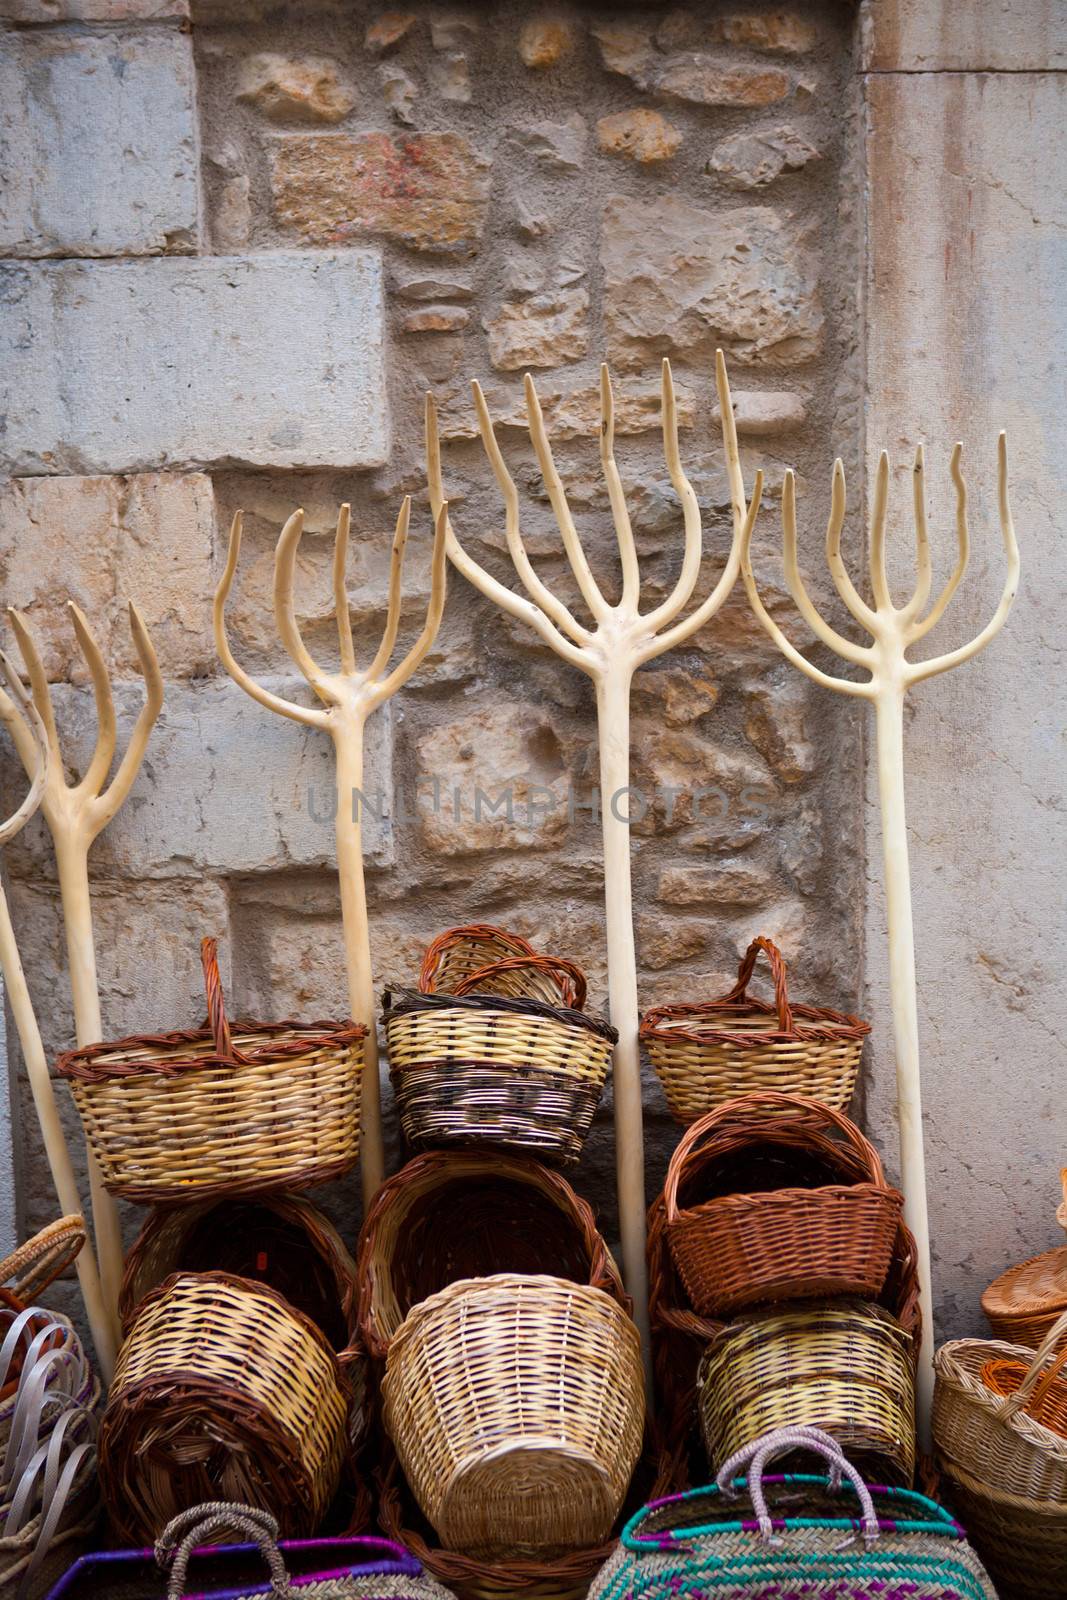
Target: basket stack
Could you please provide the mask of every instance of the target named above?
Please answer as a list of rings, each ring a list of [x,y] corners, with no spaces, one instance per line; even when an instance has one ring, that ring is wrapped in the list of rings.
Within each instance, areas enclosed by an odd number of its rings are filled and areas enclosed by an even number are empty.
[[[1055,1321],[1037,1350],[996,1340],[958,1339],[943,1345],[936,1354],[933,1429],[935,1450],[949,1496],[993,1577],[1002,1600],[1062,1600],[1067,1587],[1067,1319],[1066,1312]]]
[[[902,1195],[887,1184],[878,1154],[853,1122],[823,1102],[767,1091],[729,1101],[691,1125],[672,1158],[663,1194],[651,1208],[649,1234],[651,1308],[656,1365],[671,1437],[681,1440],[697,1411],[706,1452],[713,1468],[767,1431],[804,1424],[821,1427],[878,1479],[910,1484],[915,1464],[914,1372],[919,1340],[919,1303],[914,1243],[902,1219]]]
[[[208,1016],[205,1028],[90,1046],[61,1056],[57,1069],[68,1081],[105,1184],[112,1193],[153,1207],[127,1262],[119,1308],[125,1336],[100,1430],[99,1477],[113,1527],[132,1543],[152,1542],[174,1516],[204,1502],[237,1502],[272,1514],[286,1538],[314,1533],[348,1469],[363,1425],[363,1373],[356,1339],[355,1268],[334,1228],[300,1192],[350,1171],[358,1159],[364,1028],[351,1022],[228,1022],[213,938],[201,946]]]

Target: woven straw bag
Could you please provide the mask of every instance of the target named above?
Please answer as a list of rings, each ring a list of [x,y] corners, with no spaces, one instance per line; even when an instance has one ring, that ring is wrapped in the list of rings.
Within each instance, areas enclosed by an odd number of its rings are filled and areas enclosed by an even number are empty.
[[[376,1537],[343,1537],[279,1542],[277,1521],[259,1508],[209,1503],[181,1514],[166,1527],[153,1551],[143,1549],[105,1552],[83,1557],[54,1588],[47,1600],[146,1600],[149,1595],[181,1600],[188,1582],[196,1586],[197,1600],[290,1600],[298,1594],[308,1600],[450,1600],[449,1593],[423,1571],[420,1563],[394,1542]]]
[[[471,974],[451,995],[398,990],[384,995],[384,1023],[391,1071],[404,1134],[412,1149],[487,1145],[533,1155],[562,1165],[577,1162],[601,1097],[617,1035],[611,1025],[562,1002],[558,991],[554,1002],[482,990],[496,973],[515,979],[533,966],[540,977],[555,963],[539,957],[517,957]],[[577,999],[568,974],[560,978],[567,992]]]
[[[1031,1402],[1036,1400],[1039,1407],[1043,1384],[1056,1381],[1064,1356],[1054,1357],[1058,1342],[1067,1340],[1067,1312],[1056,1321],[1037,1351],[996,1341],[960,1339],[946,1343],[936,1352],[933,1433],[938,1458],[952,1475],[960,1472],[997,1492],[1067,1508],[1067,1437],[1031,1415]],[[990,1362],[996,1360],[1016,1361],[1024,1367],[1023,1380],[1006,1396],[995,1392],[982,1378]]]
[[[582,1010],[586,999],[586,981],[580,969],[566,960],[538,954],[523,937],[488,924],[471,924],[450,929],[435,938],[427,948],[420,971],[418,989],[425,994],[460,994],[475,991],[516,998],[525,998]]]
[[[948,1468],[942,1476],[946,1497],[965,1525],[978,1552],[994,1580],[1000,1600],[1063,1600],[1067,1589],[1067,1504],[1040,1501],[995,1491],[955,1468]]]
[[[710,1002],[659,1007],[644,1013],[639,1034],[664,1090],[672,1115],[688,1125],[720,1104],[762,1089],[797,1094],[845,1111],[855,1088],[864,1040],[871,1026],[852,1015],[789,1002],[785,964],[777,947],[768,938],[753,939],[740,965],[737,984],[724,998]],[[747,994],[759,951],[767,954],[776,992],[773,1006]]]
[[[364,1221],[357,1252],[360,1337],[368,1356],[383,1362],[395,1334],[412,1308],[457,1280],[505,1273],[553,1275],[605,1291],[629,1312],[630,1307],[617,1270],[589,1207],[558,1172],[517,1156],[470,1151],[429,1152],[412,1160],[380,1188]]]
[[[715,1484],[650,1504],[625,1526],[618,1550],[590,1590],[589,1600],[660,1600],[667,1596],[711,1597],[720,1600],[752,1600],[756,1596],[833,1600],[892,1600],[998,1600],[992,1584],[966,1539],[964,1529],[935,1502],[906,1489],[867,1485],[831,1439],[814,1429],[779,1430],[753,1442],[723,1465]],[[819,1454],[827,1464],[827,1476],[766,1474],[766,1466],[777,1456],[801,1449]],[[746,1466],[747,1478],[734,1478]]]
[[[1038,1348],[1051,1327],[1067,1309],[1067,1245],[1062,1245],[1012,1267],[991,1283],[982,1296],[982,1307],[989,1321],[994,1338],[1010,1343]],[[1064,1198],[1057,1211],[1057,1220],[1067,1230],[1067,1168],[1061,1174]]]
[[[155,1538],[170,1519],[190,1506],[216,1500],[254,1505],[270,1511],[290,1538],[314,1532],[336,1490],[346,1447],[347,1380],[323,1333],[266,1285],[222,1273],[174,1274],[145,1298],[119,1355],[100,1435],[100,1475],[106,1504],[116,1529],[132,1542]]]
[[[385,1425],[418,1503],[446,1546],[477,1556],[509,1556],[579,1548],[605,1541],[618,1514],[641,1449],[644,1405],[639,1336],[618,1302],[599,1290],[550,1276],[502,1275],[458,1281],[412,1309],[390,1344],[382,1392]]]
[[[854,1294],[875,1299],[883,1292],[903,1205],[903,1195],[887,1185],[877,1152],[852,1121],[826,1105],[797,1097],[768,1092],[746,1096],[708,1114],[690,1127],[671,1157],[664,1193],[669,1246],[694,1308],[703,1316],[723,1316],[762,1302]]]
[[[893,1316],[880,1306],[848,1300],[820,1305],[801,1304],[780,1310],[753,1313],[721,1330],[709,1344],[698,1375],[700,1420],[708,1456],[713,1468],[771,1430],[808,1425],[822,1429],[867,1467],[897,1483],[911,1484],[915,1461],[915,1398],[912,1342]]]
[[[214,939],[205,938],[201,950],[208,1007],[208,1026],[200,1030],[131,1038],[71,1051],[59,1058],[56,1071],[66,1077],[107,1188],[115,1194],[146,1203],[189,1203],[214,1195],[301,1188],[340,1176],[357,1162],[365,1027],[349,1022],[227,1023]]]

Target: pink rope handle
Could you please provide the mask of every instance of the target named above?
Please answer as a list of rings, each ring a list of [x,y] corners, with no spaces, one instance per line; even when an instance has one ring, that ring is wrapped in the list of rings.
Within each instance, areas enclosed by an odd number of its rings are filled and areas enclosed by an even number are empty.
[[[848,1478],[857,1495],[863,1513],[864,1537],[869,1540],[879,1537],[878,1521],[869,1489],[857,1470],[845,1456],[839,1443],[822,1430],[811,1426],[783,1427],[751,1442],[728,1459],[720,1469],[716,1485],[722,1493],[729,1495],[733,1479],[742,1467],[747,1467],[747,1486],[762,1537],[769,1540],[773,1532],[773,1522],[767,1508],[763,1484],[763,1474],[768,1463],[775,1457],[797,1449],[807,1449],[823,1457],[828,1462],[830,1486],[839,1488],[842,1475]]]

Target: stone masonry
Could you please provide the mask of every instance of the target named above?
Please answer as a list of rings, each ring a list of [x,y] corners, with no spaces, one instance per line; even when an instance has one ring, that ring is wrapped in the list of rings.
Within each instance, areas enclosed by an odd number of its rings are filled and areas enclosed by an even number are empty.
[[[501,505],[477,436],[468,380],[482,382],[521,493],[528,548],[545,577],[570,597],[558,533],[524,428],[523,371],[534,372],[566,489],[598,575],[617,583],[608,501],[597,460],[599,363],[616,374],[618,454],[651,605],[677,572],[682,525],[659,440],[659,366],[669,356],[678,388],[682,452],[704,513],[706,587],[729,546],[729,508],[712,377],[716,344],[729,360],[747,481],[762,466],[768,487],[756,554],[774,616],[792,615],[776,559],[782,472],[795,464],[809,587],[833,616],[820,550],[834,454],[859,485],[863,460],[861,84],[854,8],[830,0],[637,6],[414,3],[394,11],[340,0],[0,0],[6,194],[0,205],[4,404],[0,595],[30,614],[73,750],[85,749],[93,713],[64,602],[83,605],[111,662],[124,727],[140,701],[124,606],[132,595],[149,621],[167,680],[166,706],[130,802],[96,847],[94,889],[105,1026],[110,1036],[199,1020],[198,936],[221,934],[232,1009],[265,1016],[343,1014],[346,1004],[333,850],[329,743],[252,705],[214,660],[209,613],[233,511],[245,511],[245,544],[230,613],[233,648],[250,670],[294,692],[269,609],[273,543],[293,507],[307,511],[296,600],[312,653],[333,650],[328,559],[338,503],[353,503],[350,599],[358,648],[379,637],[392,526],[403,494],[415,496],[403,634],[422,625],[431,532],[422,465],[422,395],[437,395],[453,521],[474,555],[510,582]],[[790,669],[751,616],[739,587],[722,613],[683,649],[641,671],[634,686],[634,778],[647,802],[635,827],[634,872],[642,1004],[723,993],[751,936],[762,931],[783,945],[799,995],[852,1011],[863,1006],[866,861],[863,719]],[[606,1000],[591,687],[452,574],[439,643],[370,737],[369,885],[377,983],[411,980],[428,937],[457,921],[499,921],[587,968],[594,1008]],[[53,865],[39,821],[6,854],[14,914],[49,1050],[72,1038]],[[39,1226],[55,1209],[12,1039],[20,1227]],[[610,1094],[575,1180],[615,1230]],[[648,1185],[658,1187],[677,1134],[651,1072],[646,1087]],[[333,1188],[329,1204],[350,1239],[360,1221],[357,1181]],[[893,1123],[883,1094],[874,1133],[892,1157]]]

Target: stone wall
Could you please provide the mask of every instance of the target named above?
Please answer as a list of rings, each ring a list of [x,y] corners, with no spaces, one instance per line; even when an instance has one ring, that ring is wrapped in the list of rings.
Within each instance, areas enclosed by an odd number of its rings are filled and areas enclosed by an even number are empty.
[[[437,395],[455,526],[475,554],[505,577],[501,509],[475,430],[468,380],[481,379],[524,498],[527,539],[546,577],[567,592],[559,540],[523,429],[522,371],[534,369],[564,480],[598,575],[617,582],[607,499],[597,464],[598,364],[616,372],[621,464],[651,605],[678,566],[682,519],[665,470],[658,426],[659,359],[669,355],[678,385],[683,455],[702,504],[709,584],[729,545],[728,502],[714,402],[713,349],[721,342],[730,362],[747,478],[761,465],[769,482],[768,547],[785,463],[798,465],[805,525],[822,518],[830,449],[859,462],[855,306],[858,217],[851,147],[851,12],[831,4],[609,8],[307,6],[172,0],[4,0],[5,137],[13,176],[0,215],[8,412],[0,588],[37,629],[70,749],[85,757],[92,707],[64,608],[74,598],[90,616],[113,669],[124,729],[140,701],[124,606],[134,596],[149,623],[167,680],[166,706],[132,798],[92,854],[104,1025],[110,1036],[198,1018],[197,937],[221,933],[234,1009],[263,1016],[341,1014],[346,1005],[333,853],[329,743],[252,705],[215,663],[209,613],[232,511],[245,510],[245,543],[231,626],[237,655],[262,677],[295,690],[270,617],[271,550],[290,509],[307,508],[297,609],[312,651],[330,654],[328,548],[339,501],[353,503],[350,605],[364,655],[381,628],[390,532],[403,493],[416,496],[404,629],[415,630],[426,602],[429,526],[422,467],[422,394]],[[754,932],[772,933],[795,964],[798,987],[852,1009],[861,984],[860,729],[783,664],[738,596],[688,647],[641,673],[634,690],[635,777],[650,805],[635,834],[634,867],[642,1003],[719,993]],[[428,936],[453,922],[497,920],[581,961],[605,1002],[599,829],[587,809],[597,780],[590,685],[453,576],[441,639],[421,672],[372,727],[369,789],[387,797],[368,841],[376,982],[411,979]],[[49,1050],[72,1036],[51,852],[39,821],[7,855],[14,911]],[[23,1227],[44,1221],[53,1202],[21,1079],[15,1146]],[[605,1108],[578,1181],[615,1229],[609,1106]],[[652,1076],[647,1091],[649,1190],[660,1183],[674,1133]],[[356,1184],[331,1196],[349,1234],[359,1222]],[[514,791],[514,818],[488,809],[505,785]]]

